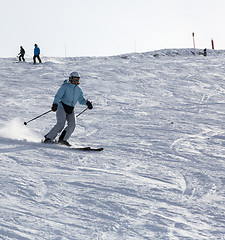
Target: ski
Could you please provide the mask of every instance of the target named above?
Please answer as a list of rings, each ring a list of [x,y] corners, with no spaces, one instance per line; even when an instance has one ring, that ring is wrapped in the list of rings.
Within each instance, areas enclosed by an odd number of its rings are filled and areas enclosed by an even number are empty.
[[[88,151],[102,151],[105,149],[103,148],[99,148],[85,147],[67,147],[72,150]]]
[[[86,147],[77,146],[71,145],[73,146],[68,146],[60,144],[59,145],[57,141],[55,141],[51,143],[44,143],[43,141],[39,142],[30,142],[25,140],[7,139],[7,143],[12,144],[10,143],[18,145],[28,146],[29,149],[30,147],[37,148],[44,148],[60,150],[65,151],[77,151],[94,152],[99,152],[104,150],[105,149],[101,147],[97,148],[88,146]],[[1,137],[0,138],[0,142],[5,141],[3,137],[3,141]]]
[[[65,149],[77,151],[102,151],[105,149],[103,148],[98,148],[88,147],[90,146],[86,147],[76,147],[72,145],[71,146],[67,146],[62,144],[55,143],[54,145],[56,145]]]
[[[49,143],[44,143],[42,140],[42,144],[43,143],[47,146],[51,148],[51,147],[55,148],[53,147],[59,148],[66,149],[74,151],[99,151],[97,152],[102,151],[105,149],[101,147],[102,148],[98,148],[88,147],[90,146],[86,147],[76,147],[72,145],[71,146],[67,146],[62,144],[60,144],[56,141]]]
[[[29,62],[29,64],[35,65],[39,65],[44,63],[36,63],[34,64],[33,62]]]

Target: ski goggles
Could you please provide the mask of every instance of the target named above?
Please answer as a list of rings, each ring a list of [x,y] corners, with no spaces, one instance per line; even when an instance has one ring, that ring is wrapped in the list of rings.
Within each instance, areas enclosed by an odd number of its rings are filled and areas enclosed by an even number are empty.
[[[72,77],[71,80],[72,83],[78,83],[79,85],[79,79],[81,78],[76,77]]]

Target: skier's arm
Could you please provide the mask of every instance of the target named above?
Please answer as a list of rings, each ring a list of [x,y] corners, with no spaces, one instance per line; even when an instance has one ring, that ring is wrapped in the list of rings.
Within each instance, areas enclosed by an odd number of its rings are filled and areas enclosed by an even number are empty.
[[[78,99],[78,102],[82,105],[86,105],[87,101],[83,96],[83,92],[81,90],[81,93]]]
[[[66,88],[65,85],[62,85],[58,91],[57,92],[54,98],[53,104],[54,103],[58,104],[65,93],[66,92]]]
[[[78,100],[80,104],[85,105],[87,105],[88,108],[91,109],[93,108],[92,103],[88,100],[84,99],[83,94],[79,97],[79,99]]]

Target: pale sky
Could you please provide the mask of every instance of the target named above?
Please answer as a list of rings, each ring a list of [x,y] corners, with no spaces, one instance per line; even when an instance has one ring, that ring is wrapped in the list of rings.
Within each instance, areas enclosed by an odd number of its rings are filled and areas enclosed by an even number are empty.
[[[195,40],[196,48],[211,48],[211,39],[214,39],[215,49],[225,49],[225,0],[35,0],[0,0],[0,57],[15,57],[19,52],[19,48],[22,44],[26,51],[26,55],[32,57],[35,42],[40,46],[42,56],[76,57],[77,56],[108,56],[136,52],[143,52],[171,48],[193,48],[192,32],[195,32]]]

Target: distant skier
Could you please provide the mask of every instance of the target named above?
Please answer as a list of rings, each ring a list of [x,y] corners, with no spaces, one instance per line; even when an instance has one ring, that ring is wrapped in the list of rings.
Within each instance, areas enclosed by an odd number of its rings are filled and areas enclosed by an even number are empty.
[[[43,63],[42,62],[40,58],[40,49],[37,44],[33,45],[35,46],[34,50],[34,54],[33,59],[35,65],[36,63],[36,58],[38,58],[39,62],[39,63]]]
[[[76,118],[74,114],[74,107],[77,101],[82,105],[87,105],[88,109],[92,109],[93,107],[91,102],[83,98],[83,93],[80,87],[78,86],[80,77],[79,73],[75,72],[72,72],[69,77],[69,81],[65,80],[63,84],[59,89],[56,94],[52,106],[52,111],[56,112],[57,123],[45,137],[44,143],[54,143],[54,139],[55,139],[58,133],[62,132],[59,138],[58,143],[68,146],[71,146],[68,140],[71,135],[75,129],[76,123]],[[67,121],[67,126],[64,130],[64,128],[66,121]]]
[[[207,56],[207,49],[205,47],[203,55],[206,56]]]
[[[23,47],[21,45],[20,48],[20,53],[18,54],[19,60],[20,62],[22,58],[24,62],[25,61],[24,54],[25,56],[25,51]]]

